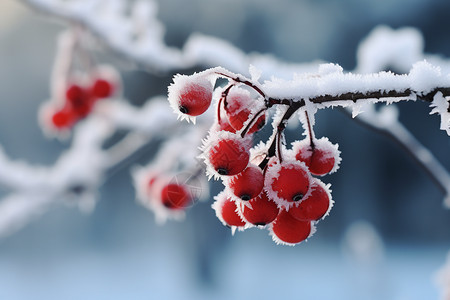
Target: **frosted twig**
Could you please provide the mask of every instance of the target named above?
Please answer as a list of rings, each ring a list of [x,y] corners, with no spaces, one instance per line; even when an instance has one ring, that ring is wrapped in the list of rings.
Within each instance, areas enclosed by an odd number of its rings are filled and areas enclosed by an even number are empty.
[[[162,72],[191,68],[195,66],[222,66],[239,73],[246,73],[249,65],[253,65],[271,75],[290,76],[295,72],[300,73],[307,72],[317,64],[305,64],[285,63],[275,58],[271,55],[257,54],[247,54],[225,41],[214,37],[198,34],[194,34],[189,37],[182,49],[167,46],[164,41],[164,25],[156,18],[157,10],[157,3],[152,0],[143,0],[131,2],[126,0],[117,0],[106,3],[102,0],[67,1],[57,0],[21,0],[26,4],[41,12],[52,16],[67,23],[79,24],[98,38],[106,46],[114,52],[133,62],[149,72]],[[131,14],[126,14],[126,8],[130,6]]]
[[[95,192],[104,181],[106,172],[110,170],[135,153],[137,149],[162,135],[171,134],[168,129],[179,132],[181,125],[176,120],[165,101],[159,98],[151,99],[140,111],[124,101],[101,103],[97,108],[97,114],[87,119],[75,128],[72,145],[67,151],[63,153],[53,166],[32,166],[24,162],[12,162],[4,153],[0,151],[0,183],[11,193],[0,201],[0,237],[9,234],[20,228],[35,217],[44,212],[49,205],[56,202],[66,201],[77,204],[84,211],[93,210],[96,197]],[[108,149],[102,149],[103,142],[118,130],[131,130],[131,134]],[[191,135],[203,135],[204,129],[200,126],[191,128]],[[177,147],[174,151],[183,152],[183,148]],[[177,163],[172,158],[171,163]],[[196,156],[192,154],[191,159]]]
[[[369,127],[370,129],[378,131],[386,135],[401,146],[424,170],[442,191],[444,193],[445,197],[444,205],[448,208],[450,208],[450,202],[446,199],[450,199],[450,175],[429,150],[425,147],[405,128],[403,124],[398,121],[398,109],[394,106],[384,107],[377,112],[373,106],[366,105],[364,108],[364,113],[360,114],[355,120],[360,123]]]

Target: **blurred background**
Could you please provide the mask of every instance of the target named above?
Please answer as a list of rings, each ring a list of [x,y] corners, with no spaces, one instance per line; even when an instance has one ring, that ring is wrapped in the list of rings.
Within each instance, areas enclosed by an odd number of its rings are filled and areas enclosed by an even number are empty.
[[[325,177],[324,181],[332,184],[335,205],[329,216],[318,224],[317,232],[308,242],[292,247],[275,245],[265,230],[249,230],[234,236],[216,218],[209,202],[198,204],[190,209],[184,222],[169,222],[163,226],[156,226],[153,214],[136,203],[129,168],[124,168],[107,179],[99,192],[99,203],[92,215],[84,215],[75,209],[55,204],[48,212],[15,234],[0,240],[0,299],[274,299],[438,299],[439,290],[435,283],[435,273],[443,264],[450,249],[450,212],[442,207],[443,195],[426,174],[393,142],[359,125],[337,110],[319,111],[316,120],[316,134],[339,144],[343,160],[339,172]],[[166,26],[166,43],[180,47],[193,31],[223,38],[247,52],[271,53],[282,60],[300,63],[321,60],[340,64],[347,70],[355,69],[357,44],[377,25],[385,24],[394,28],[413,26],[423,32],[426,52],[450,57],[450,42],[447,23],[450,2],[435,0],[283,0],[277,1],[159,0],[159,17]],[[49,96],[49,79],[54,56],[57,35],[65,26],[30,10],[19,1],[1,0],[0,5],[0,143],[9,157],[41,165],[51,165],[70,143],[46,139],[38,125],[37,109]],[[443,165],[450,171],[450,138],[440,129],[438,115],[429,116],[429,106],[424,103],[401,103],[400,118],[419,140],[432,151]],[[152,96],[166,93],[172,74],[157,76],[138,71],[118,58],[108,56],[104,59],[112,61],[122,70],[126,96],[138,106]],[[157,148],[132,163],[145,165]],[[289,141],[300,138],[301,132],[292,130],[287,132]],[[220,183],[212,183],[212,195],[221,189]]]

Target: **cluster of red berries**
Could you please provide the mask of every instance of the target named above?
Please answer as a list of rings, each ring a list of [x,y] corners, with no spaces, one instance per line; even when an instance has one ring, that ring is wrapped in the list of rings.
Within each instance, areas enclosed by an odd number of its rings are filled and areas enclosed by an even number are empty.
[[[311,127],[305,140],[293,142],[292,149],[286,149],[282,142],[282,125],[274,129],[271,142],[253,147],[253,134],[265,125],[267,114],[267,97],[260,97],[264,93],[258,88],[259,98],[253,98],[249,90],[236,86],[243,82],[255,90],[255,86],[235,78],[231,79],[228,86],[214,90],[214,77],[200,73],[189,76],[178,75],[169,89],[169,100],[173,108],[184,118],[194,117],[206,111],[212,102],[213,95],[218,98],[216,120],[203,144],[202,156],[207,166],[207,174],[223,180],[226,189],[216,196],[213,206],[217,216],[224,225],[231,227],[233,231],[251,227],[268,228],[275,242],[293,245],[302,242],[314,233],[316,222],[326,216],[332,205],[331,193],[328,186],[314,176],[322,176],[337,170],[340,160],[337,145],[332,144],[327,138],[315,139]],[[285,119],[281,119],[280,124],[286,123],[289,116]]]
[[[232,140],[225,138],[220,140],[207,150],[205,157],[209,159],[208,163],[219,173],[225,165],[225,170],[237,170],[236,165],[245,166],[241,171],[234,175],[229,176],[221,175],[226,189],[216,197],[216,201],[213,205],[217,215],[224,225],[240,230],[255,226],[268,229],[276,242],[292,245],[303,241],[314,233],[315,223],[327,215],[332,205],[331,193],[328,186],[312,175],[325,175],[332,171],[337,165],[338,160],[335,156],[335,147],[327,139],[322,139],[314,149],[304,142],[305,147],[300,147],[294,143],[295,147],[291,150],[284,149],[283,161],[275,156],[269,159],[267,164],[254,164],[258,161],[258,152],[246,150],[241,150],[240,157],[244,157],[243,153],[246,153],[247,160],[242,159],[230,161],[229,158],[236,155],[232,147],[224,146]],[[328,149],[322,146],[326,145],[333,148],[333,150]],[[306,157],[301,155],[307,153]]]
[[[98,100],[109,98],[116,94],[119,88],[119,81],[117,73],[111,68],[103,66],[93,73],[94,75],[83,78],[79,76],[73,76],[73,79],[65,82],[63,91],[58,95],[54,95],[52,102],[45,106],[44,115],[44,122],[46,126],[55,130],[59,131],[71,129],[78,121],[88,116],[92,111]]]
[[[106,80],[100,78],[95,80],[91,85],[85,87],[75,83],[68,86],[65,96],[65,102],[62,107],[56,110],[52,116],[51,120],[54,127],[58,129],[64,129],[71,128],[77,121],[86,117],[91,112],[94,105],[98,100],[110,97],[112,95],[114,88],[112,84]]]

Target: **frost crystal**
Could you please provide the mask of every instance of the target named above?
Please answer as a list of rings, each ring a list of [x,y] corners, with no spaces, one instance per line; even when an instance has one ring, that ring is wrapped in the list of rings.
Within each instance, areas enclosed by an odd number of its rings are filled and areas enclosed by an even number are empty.
[[[441,92],[438,92],[434,97],[432,102],[430,106],[433,110],[429,113],[432,114],[438,113],[440,115],[441,119],[440,125],[440,129],[446,131],[449,136],[450,134],[450,104],[448,100],[444,97],[443,96]]]

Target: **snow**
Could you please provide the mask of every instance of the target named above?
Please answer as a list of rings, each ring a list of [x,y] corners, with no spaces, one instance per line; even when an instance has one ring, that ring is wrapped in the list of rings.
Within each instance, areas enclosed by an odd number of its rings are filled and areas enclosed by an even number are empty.
[[[378,26],[362,41],[358,49],[357,56],[357,67],[356,72],[361,73],[367,73],[376,72],[391,67],[400,71],[411,69],[412,64],[423,59],[424,41],[420,32],[414,28],[406,27],[394,30],[386,26]]]
[[[440,68],[437,66],[433,66],[429,63],[425,61],[420,61],[415,63],[409,74],[411,85],[411,89],[419,94],[426,94],[430,92],[437,87],[443,87],[448,86],[450,82],[450,78],[448,76],[442,76]]]
[[[251,78],[252,82],[258,82],[261,77],[262,73],[262,71],[255,66],[254,65],[250,65],[249,67],[249,71]]]
[[[227,108],[231,115],[237,115],[244,110],[248,110],[249,108],[253,108],[256,101],[253,100],[251,96],[249,91],[240,87],[233,87],[235,88],[231,88],[226,98],[227,106]]]
[[[429,106],[433,109],[432,110],[429,114],[434,114],[436,113],[440,115],[441,119],[440,125],[440,129],[446,131],[449,136],[450,134],[450,104],[449,100],[444,97],[443,96],[441,92],[438,92],[434,97],[432,102]]]

